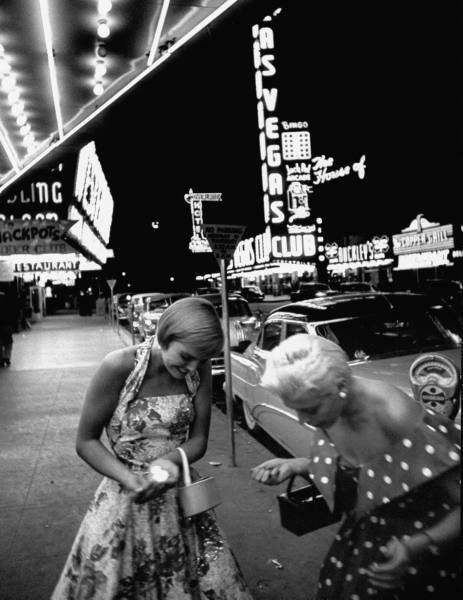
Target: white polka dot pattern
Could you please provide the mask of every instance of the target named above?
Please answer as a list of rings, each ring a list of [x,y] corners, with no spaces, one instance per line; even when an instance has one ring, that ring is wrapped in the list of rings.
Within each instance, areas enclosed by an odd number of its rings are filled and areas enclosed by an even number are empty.
[[[448,419],[432,411],[428,413],[423,409],[422,419],[406,434],[375,459],[370,461],[358,471],[358,489],[357,516],[361,515],[377,506],[384,505],[407,494],[417,486],[426,483],[456,465],[460,459],[456,446],[452,441],[456,432],[447,423]],[[317,430],[313,443],[311,471],[310,475],[316,485],[320,488],[332,509],[334,501],[334,487],[337,467],[341,459],[322,430]]]

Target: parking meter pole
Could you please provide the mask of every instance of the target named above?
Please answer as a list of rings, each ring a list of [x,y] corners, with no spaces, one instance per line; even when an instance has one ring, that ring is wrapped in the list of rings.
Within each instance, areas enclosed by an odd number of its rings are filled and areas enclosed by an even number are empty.
[[[115,315],[114,314],[114,296],[113,292],[116,281],[116,279],[107,279],[106,281],[110,290],[110,320],[111,328],[114,328]]]
[[[113,290],[111,287],[110,292],[110,307],[109,311],[110,317],[110,323],[111,329],[114,329],[114,299]]]
[[[129,320],[130,333],[131,335],[132,345],[135,345],[136,342],[135,337],[133,322],[134,308],[132,303],[130,303],[128,312]]]
[[[230,466],[236,466],[235,453],[234,424],[234,416],[232,392],[231,371],[230,348],[229,316],[228,311],[227,293],[226,272],[226,266],[224,258],[219,260],[222,283],[222,311],[224,330],[224,359],[225,381],[226,408],[227,412],[230,452]]]

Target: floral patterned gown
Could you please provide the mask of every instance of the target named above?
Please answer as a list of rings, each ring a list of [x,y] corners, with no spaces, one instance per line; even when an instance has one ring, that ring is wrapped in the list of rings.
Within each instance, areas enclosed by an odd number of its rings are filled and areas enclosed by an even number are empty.
[[[183,517],[178,501],[177,489],[173,488],[145,503],[136,504],[121,484],[105,476],[97,489],[77,534],[51,600],[253,600],[234,557],[217,524],[212,510],[189,518]],[[147,368],[154,338],[150,338],[138,348],[134,369],[128,377],[121,393],[118,405],[106,429],[112,449],[118,458],[134,470],[144,471],[151,461],[173,450],[185,441],[194,415],[193,398],[199,384],[199,374],[185,377],[189,393],[143,398],[137,396]]]

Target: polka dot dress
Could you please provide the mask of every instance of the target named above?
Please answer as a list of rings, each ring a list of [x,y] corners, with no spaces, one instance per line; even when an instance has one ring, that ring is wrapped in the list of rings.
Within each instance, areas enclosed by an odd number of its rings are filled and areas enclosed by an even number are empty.
[[[401,588],[393,590],[383,590],[372,586],[365,571],[372,562],[383,562],[381,548],[394,536],[410,535],[429,528],[456,506],[447,490],[449,482],[459,486],[461,437],[460,425],[438,414],[423,410],[422,418],[410,434],[391,446],[384,455],[358,469],[343,468],[335,448],[321,431],[317,431],[317,439],[313,448],[310,476],[322,492],[331,508],[338,510],[343,497],[343,477],[356,484],[356,502],[350,494],[350,506],[344,506],[346,517],[337,534],[320,573],[317,600],[364,600],[370,598],[378,600],[426,599],[436,598],[450,600],[461,596],[461,555],[457,547],[439,553],[433,546],[416,564],[412,564]]]

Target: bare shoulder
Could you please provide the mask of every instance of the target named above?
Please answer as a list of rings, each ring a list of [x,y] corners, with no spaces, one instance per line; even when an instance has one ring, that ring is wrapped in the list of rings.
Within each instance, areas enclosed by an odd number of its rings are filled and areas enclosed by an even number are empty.
[[[100,377],[109,377],[114,378],[117,380],[128,377],[127,376],[133,368],[137,346],[130,346],[110,352],[105,357],[102,362],[98,371]]]
[[[415,427],[422,412],[422,407],[411,397],[399,388],[387,383],[379,382],[375,382],[373,392],[376,408],[376,414],[378,422],[385,434],[392,439],[401,438],[411,433]]]

